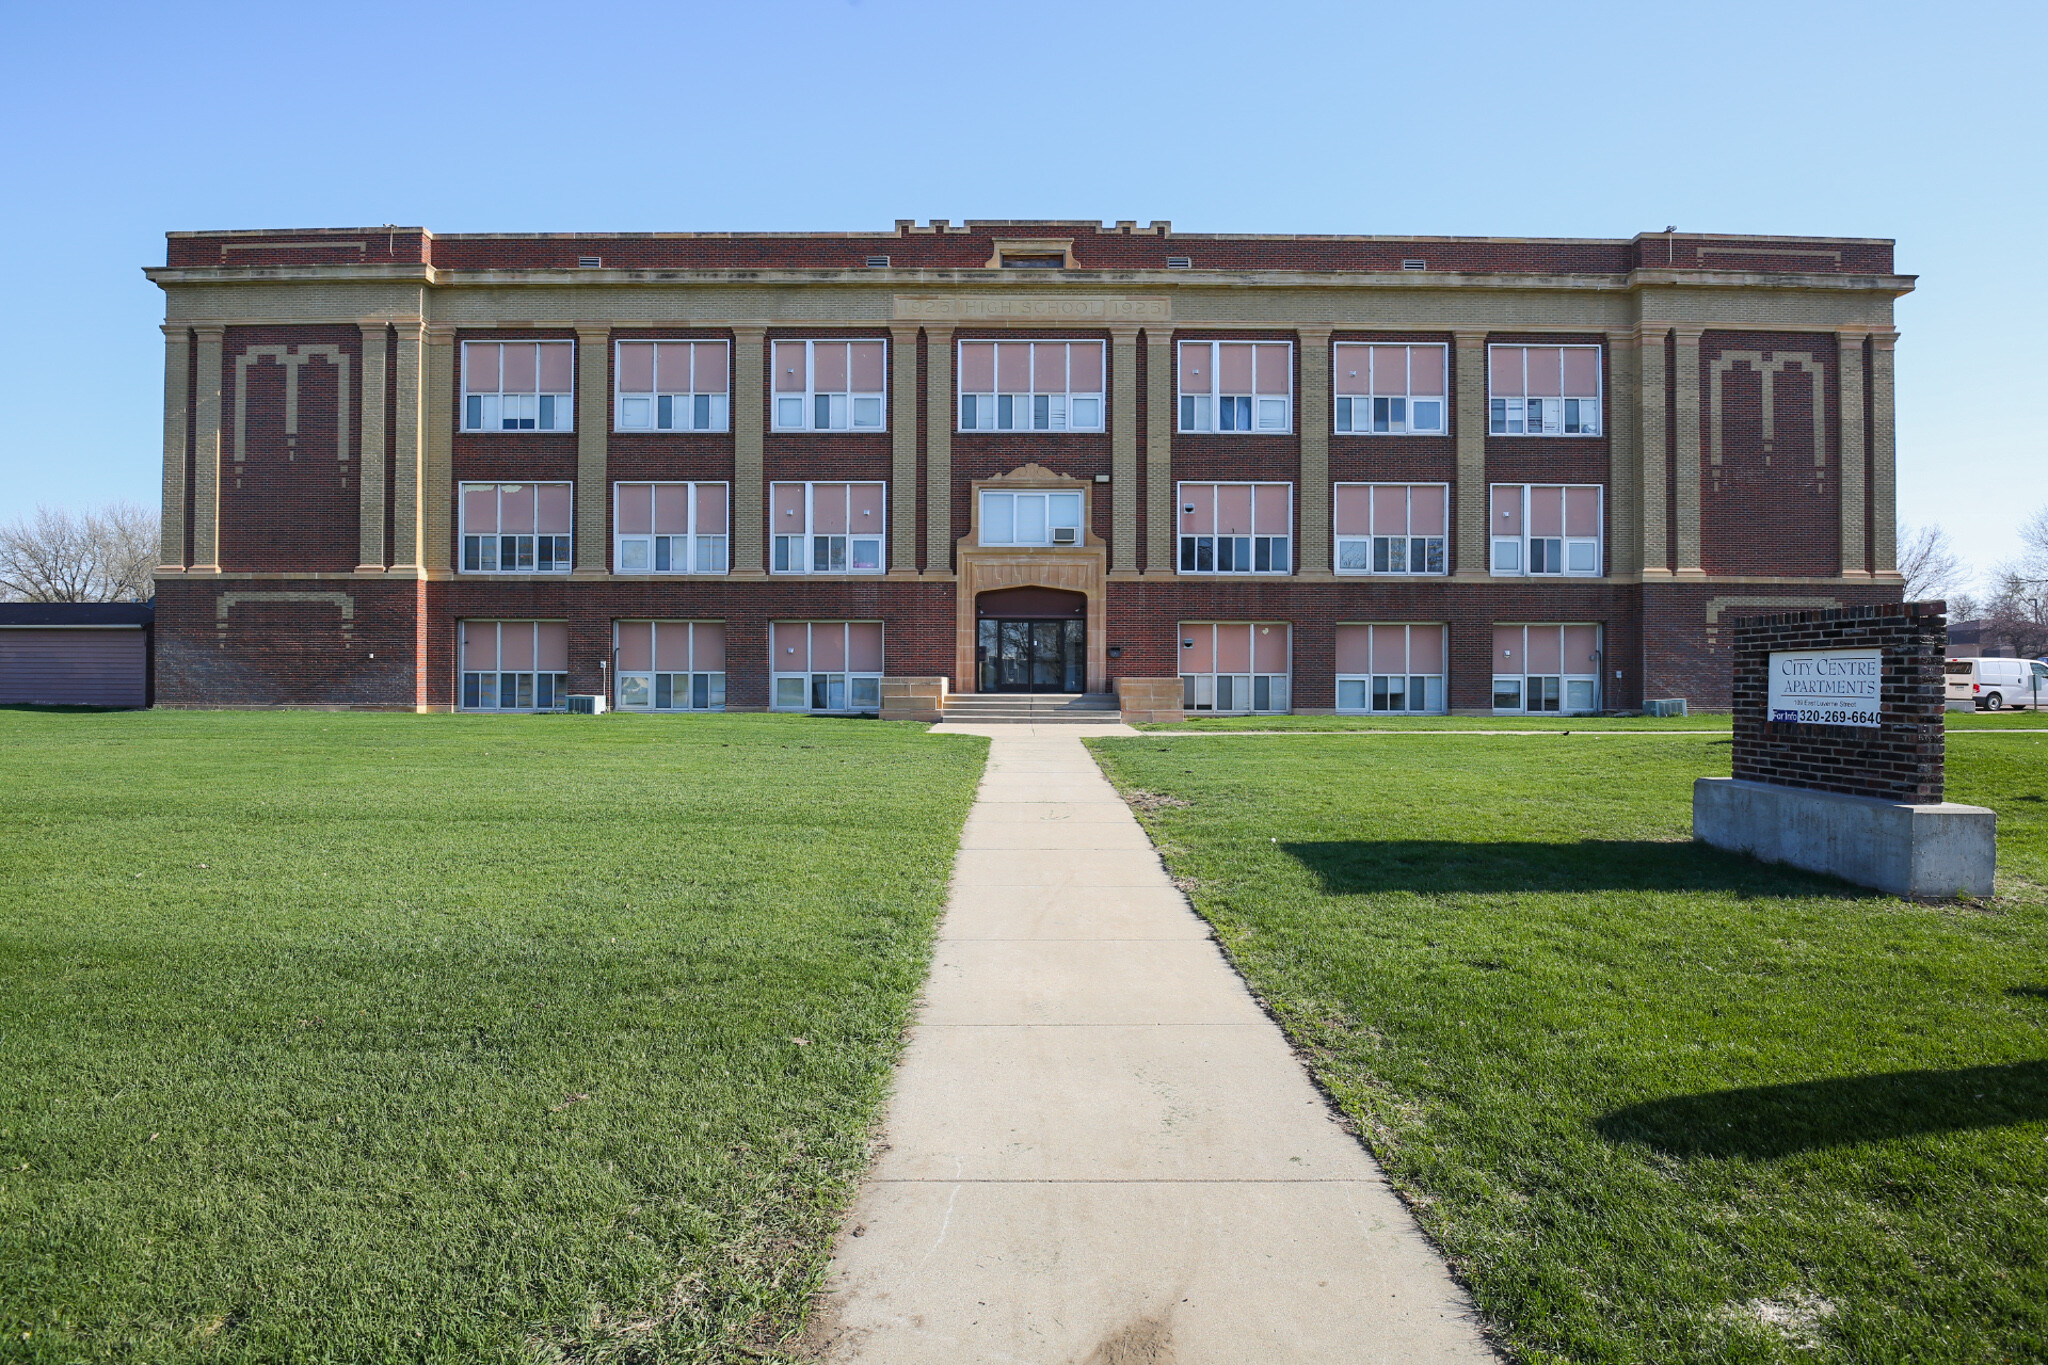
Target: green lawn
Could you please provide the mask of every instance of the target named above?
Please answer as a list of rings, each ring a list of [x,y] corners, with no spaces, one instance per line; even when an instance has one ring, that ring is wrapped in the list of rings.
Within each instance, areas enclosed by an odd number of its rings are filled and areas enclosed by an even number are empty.
[[[2001,814],[2001,896],[1986,906],[1920,906],[1689,844],[1690,782],[1728,769],[1727,740],[1704,737],[1504,738],[1480,744],[1396,744],[1382,738],[1091,740],[1117,785],[1187,803],[1140,802],[1143,819],[1239,967],[1362,1130],[1518,1360],[1551,1362],[1986,1362],[2048,1359],[2048,735],[1959,735],[1950,748],[1950,794]]]
[[[928,949],[986,741],[925,736],[923,727],[774,716],[581,718],[0,711],[0,1358],[42,1361],[708,1361],[775,1357],[820,1276],[836,1216],[850,1196]]]

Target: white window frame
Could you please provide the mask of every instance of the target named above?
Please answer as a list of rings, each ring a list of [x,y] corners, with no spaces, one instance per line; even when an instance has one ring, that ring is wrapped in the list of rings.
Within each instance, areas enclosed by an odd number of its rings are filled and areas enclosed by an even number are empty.
[[[560,480],[531,481],[471,481],[458,482],[456,494],[460,542],[457,573],[466,576],[490,576],[547,574],[568,574],[573,567],[574,533],[509,532],[471,532],[467,525],[468,493],[473,488],[491,487],[499,500],[501,524],[503,491],[507,488],[530,487],[536,489],[536,513],[539,488],[544,485],[568,488],[571,509],[570,524],[574,528],[574,483]],[[514,567],[504,566],[506,548],[513,550]],[[550,568],[539,567],[544,558],[550,561]],[[516,562],[523,558],[524,568]]]
[[[1294,573],[1293,537],[1294,515],[1292,482],[1277,480],[1183,480],[1175,484],[1176,574],[1184,576],[1215,577],[1287,577]],[[1216,487],[1287,488],[1287,534],[1281,535],[1269,533],[1192,533],[1179,531],[1179,522],[1187,507],[1183,490],[1191,483]],[[1288,567],[1259,569],[1255,567],[1241,569],[1234,566],[1240,547],[1256,566],[1260,541],[1266,541],[1269,566],[1272,558],[1271,541],[1283,542]],[[1210,540],[1210,569],[1183,567],[1191,563],[1199,565],[1201,558],[1200,540]],[[1224,557],[1222,541],[1245,542],[1241,547],[1234,543],[1229,558],[1233,559],[1233,567],[1226,569],[1216,567]]]
[[[1077,548],[1085,544],[1088,509],[1086,491],[1077,489],[985,489],[979,493],[978,542],[985,547]],[[1019,499],[1025,504],[1038,506],[1037,523],[1045,535],[1037,539],[1017,539]],[[991,536],[990,499],[1005,500],[1009,509],[1012,538],[1004,539]],[[1070,497],[1079,509],[1070,525],[1063,519],[1055,523],[1055,498],[1062,507]],[[1059,539],[1061,531],[1071,531],[1071,538]]]
[[[1004,337],[956,339],[955,374],[963,377],[955,416],[957,433],[998,432],[1102,432],[1105,428],[1109,351],[1108,343],[1084,338],[1050,339]],[[969,345],[1014,345],[1031,344],[1031,384],[1027,391],[1004,393],[999,388],[984,392],[964,388],[964,348]],[[1103,389],[1092,390],[1038,388],[1038,347],[1094,345],[1102,356]],[[1091,404],[1092,421],[1084,420],[1076,404]]]
[[[860,479],[815,481],[773,480],[770,486],[771,519],[775,502],[774,487],[800,485],[803,489],[803,529],[770,527],[770,573],[782,576],[867,576],[887,573],[887,552],[888,484],[883,481]],[[816,492],[822,484],[841,487],[848,502],[847,531],[840,533],[816,532]],[[850,487],[855,484],[874,484],[880,488],[881,525],[872,530],[852,531]],[[853,566],[860,553],[857,543],[872,541],[874,566],[857,568]],[[803,552],[801,568],[785,567],[787,550],[800,541]],[[830,567],[832,546],[817,544],[836,538],[846,542],[839,549],[840,567]],[[819,550],[826,552],[828,568],[814,568]]]
[[[616,574],[671,576],[684,575],[706,576],[723,575],[729,571],[730,534],[732,513],[731,486],[721,481],[623,480],[613,482],[612,524],[614,528],[612,570]],[[688,523],[693,529],[697,524],[698,489],[713,486],[725,490],[726,528],[718,533],[625,533],[618,531],[620,489],[626,483],[644,483],[688,487]],[[717,568],[699,567],[707,553],[716,560]],[[657,567],[665,550],[672,567],[665,569]],[[629,555],[645,560],[640,567],[628,567]],[[676,542],[682,542],[680,561],[690,567],[675,568],[678,559]]]
[[[1413,435],[1442,436],[1448,434],[1450,405],[1448,345],[1443,343],[1346,341],[1332,344],[1333,435]],[[1409,374],[1404,374],[1399,392],[1380,390],[1379,376],[1368,371],[1369,395],[1336,395],[1336,377],[1346,364],[1346,352],[1354,348],[1364,351],[1369,365],[1375,348],[1405,347],[1409,352]],[[1415,396],[1410,389],[1414,350],[1431,349],[1438,353],[1444,392]],[[1415,426],[1416,403],[1434,404],[1436,421],[1434,426]]]
[[[794,338],[772,338],[767,342],[770,367],[769,388],[771,428],[774,432],[873,433],[888,431],[888,383],[892,359],[888,337],[860,336],[856,337]],[[882,347],[883,371],[881,388],[874,391],[846,389],[821,393],[815,389],[815,348],[819,345],[845,345],[851,343],[879,343]],[[799,398],[795,392],[778,389],[772,372],[779,348],[801,344],[804,348],[805,378],[800,422],[785,423],[788,412],[784,405]],[[826,397],[828,406],[827,425],[816,424],[817,398]],[[844,424],[839,424],[831,399],[841,399],[845,416]],[[873,422],[857,420],[867,412],[863,405],[871,400],[875,405]]]
[[[614,342],[613,373],[614,394],[613,431],[620,433],[687,434],[694,433],[723,433],[730,430],[730,396],[732,377],[731,343],[715,338],[630,338]],[[658,350],[655,357],[655,390],[645,394],[628,394],[619,387],[622,371],[619,348],[628,345],[718,345],[726,351],[726,388],[715,393],[662,387]],[[687,403],[691,420],[687,426],[674,423],[677,399]],[[665,426],[660,420],[664,404],[672,421]],[[629,421],[629,417],[646,417],[645,421]]]
[[[1604,347],[1593,343],[1526,342],[1489,344],[1487,355],[1489,435],[1592,438],[1604,435]],[[1558,398],[1535,398],[1493,395],[1494,352],[1512,349],[1523,353],[1523,388],[1526,395],[1527,379],[1526,352],[1530,349],[1589,350],[1595,353],[1595,394],[1589,399],[1582,395]],[[1529,403],[1543,404],[1534,430],[1529,430]],[[1583,404],[1592,403],[1591,413],[1586,412]]]
[[[695,669],[693,628],[691,646],[691,667],[683,670],[615,671],[614,700],[617,709],[652,714],[699,713],[725,711],[726,671]],[[723,621],[696,621],[647,620],[613,621],[613,659],[618,659],[621,628],[627,625],[726,625]],[[679,687],[686,703],[674,704]],[[670,698],[669,705],[660,701],[665,693]],[[706,704],[695,704],[700,694]]]
[[[1591,674],[1510,674],[1495,672],[1492,679],[1493,713],[1499,715],[1580,715],[1597,713],[1601,708],[1603,684],[1599,663]],[[1604,624],[1588,622],[1536,622],[1528,623],[1502,623],[1522,629],[1523,651],[1526,659],[1528,630],[1536,629],[1558,630],[1566,626],[1592,626],[1596,633],[1596,652],[1604,664]],[[1498,644],[1489,637],[1489,654],[1493,654]],[[1512,704],[1502,704],[1509,695],[1515,699]],[[1539,704],[1533,707],[1529,703],[1533,697]]]
[[[564,711],[567,706],[567,673],[533,670],[470,670],[459,666],[467,650],[467,635],[472,625],[486,623],[459,620],[456,656],[458,663],[458,710],[467,712],[520,714]],[[526,624],[534,629],[534,655],[537,660],[539,619],[515,623],[491,618],[488,623],[499,631],[499,654],[502,659],[502,628],[508,624]],[[513,705],[501,704],[509,695]]]
[[[1341,714],[1404,715],[1447,715],[1447,673],[1393,675],[1341,673],[1336,674],[1336,711]],[[1416,627],[1443,632],[1446,662],[1448,658],[1448,628],[1443,622],[1344,622],[1339,625],[1367,625],[1381,630],[1400,625],[1405,631],[1404,654],[1413,661],[1412,633]],[[1404,705],[1379,705],[1383,699],[1391,702],[1398,692]],[[1418,694],[1423,698],[1422,706],[1412,705],[1412,699]],[[1357,697],[1357,704],[1346,705],[1347,694]]]
[[[1273,621],[1180,622],[1176,628],[1177,655],[1186,651],[1187,630],[1210,630],[1211,671],[1207,673],[1180,672],[1185,714],[1286,714],[1291,713],[1292,623]],[[1223,673],[1214,669],[1218,654],[1215,630],[1220,626],[1280,627],[1288,631],[1288,670],[1280,673]],[[1263,691],[1268,703],[1261,707],[1257,699]],[[1252,651],[1256,662],[1256,643]]]
[[[770,669],[770,710],[814,714],[856,714],[879,711],[879,685],[884,673],[851,670],[794,672]],[[801,624],[806,627],[806,658],[812,654],[815,631],[819,625],[836,626],[844,630],[845,656],[850,658],[850,625],[875,623],[851,620],[834,622],[773,621],[770,627],[770,649],[774,648],[774,627]],[[801,705],[788,702],[785,694],[792,692],[801,698]],[[884,659],[886,668],[887,628],[884,622]],[[841,703],[836,706],[831,704],[835,698]]]
[[[1451,512],[1451,496],[1449,483],[1423,484],[1345,482],[1333,486],[1333,510],[1336,487],[1351,487],[1372,489],[1400,487],[1409,490],[1407,518],[1409,529],[1404,535],[1358,535],[1333,533],[1333,565],[1337,574],[1351,576],[1443,577],[1448,575],[1448,525]],[[1412,490],[1417,487],[1437,487],[1444,491],[1445,527],[1442,532],[1417,534],[1413,530]],[[1345,567],[1346,550],[1352,551],[1367,567]],[[1394,567],[1397,547],[1401,550],[1400,567]],[[1418,556],[1424,567],[1413,568]]]
[[[1604,577],[1604,533],[1605,527],[1604,484],[1489,484],[1486,506],[1489,522],[1494,518],[1496,490],[1505,487],[1521,487],[1521,534],[1515,537],[1488,533],[1490,575],[1498,577]],[[1594,536],[1535,537],[1532,533],[1530,513],[1530,489],[1541,486],[1567,490],[1591,488],[1596,491],[1596,527]],[[1569,567],[1575,562],[1587,567]],[[1543,568],[1534,567],[1541,560]]]
[[[566,433],[574,431],[576,341],[568,339],[531,338],[511,341],[464,340],[458,360],[461,371],[462,398],[459,416],[460,429],[465,434],[489,434]],[[502,387],[502,350],[499,359],[500,386],[497,390],[472,392],[470,385],[470,347],[517,345],[567,345],[570,349],[570,391],[542,393],[536,364],[536,390],[509,395],[521,412],[507,416],[506,392]],[[533,425],[506,427],[505,421],[529,422]],[[539,425],[543,416],[553,423],[548,426]],[[533,400],[527,413],[528,399]]]
[[[1295,359],[1293,342],[1260,339],[1182,340],[1175,348],[1176,430],[1182,434],[1251,435],[1279,436],[1293,434],[1293,388]],[[1227,344],[1276,345],[1287,347],[1288,390],[1286,396],[1221,394],[1217,347]],[[1185,388],[1186,356],[1190,348],[1207,348],[1206,371],[1209,387],[1206,391]],[[1249,428],[1222,428],[1216,417],[1223,399],[1248,402]],[[1281,404],[1279,424],[1269,426],[1269,403]]]

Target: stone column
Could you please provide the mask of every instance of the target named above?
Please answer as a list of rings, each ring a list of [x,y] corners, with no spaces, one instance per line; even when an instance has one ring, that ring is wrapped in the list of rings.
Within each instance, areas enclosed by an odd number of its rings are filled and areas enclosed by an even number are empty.
[[[1642,511],[1640,480],[1638,384],[1638,353],[1633,330],[1606,333],[1607,386],[1605,404],[1609,451],[1609,493],[1606,510],[1607,575],[1633,575],[1642,569],[1640,526]]]
[[[765,324],[734,325],[732,405],[735,459],[731,509],[733,550],[730,572],[737,577],[765,576],[763,549],[764,493],[764,428],[767,374]]]
[[[1896,470],[1894,380],[1894,349],[1899,336],[1891,332],[1873,333],[1870,374],[1872,419],[1870,439],[1871,455],[1871,502],[1873,510],[1871,530],[1870,561],[1874,575],[1887,576],[1897,573],[1896,524]]]
[[[455,420],[456,328],[451,324],[400,323],[396,325],[396,359],[393,503],[393,542],[390,552],[390,571],[419,576],[432,570],[452,571],[452,548],[446,530],[453,496],[452,477],[444,477],[438,489],[435,484],[436,471],[452,471],[452,425]],[[440,539],[433,539],[433,524],[441,526]]]
[[[951,436],[954,424],[952,327],[932,326],[926,329],[926,365],[927,369],[926,532],[925,571],[930,574],[951,574],[953,567]]]
[[[192,560],[189,573],[219,573],[219,514],[224,326],[195,326],[197,352],[193,414],[193,467]]]
[[[889,566],[891,574],[915,574],[917,567],[917,540],[916,533],[918,417],[917,361],[919,327],[900,324],[890,327],[890,366],[892,459],[889,508],[890,532]]]
[[[165,359],[161,536],[158,572],[183,572],[185,564],[186,504],[186,456],[189,433],[187,422],[190,378],[191,344],[188,329],[182,324],[162,326],[165,341]]]
[[[1840,415],[1838,434],[1840,453],[1839,473],[1840,567],[1843,577],[1867,577],[1870,571],[1866,539],[1866,462],[1864,408],[1864,340],[1861,332],[1837,333]]]
[[[1175,567],[1175,535],[1174,492],[1171,466],[1172,436],[1176,426],[1173,396],[1173,347],[1170,329],[1147,330],[1146,544],[1145,565],[1146,573],[1172,575]]]
[[[1300,352],[1299,401],[1296,408],[1300,447],[1296,568],[1299,573],[1324,574],[1331,572],[1332,533],[1329,446],[1332,411],[1330,388],[1331,363],[1330,328],[1304,328],[1298,330]]]
[[[1676,515],[1676,576],[1703,577],[1701,537],[1701,425],[1700,342],[1705,328],[1687,326],[1676,328],[1676,372],[1674,378],[1676,450],[1674,500]]]
[[[382,318],[361,320],[361,387],[359,459],[359,554],[358,573],[383,573],[386,560],[384,534],[387,339],[388,323]]]
[[[1138,486],[1136,361],[1138,328],[1120,326],[1111,328],[1109,384],[1111,450],[1112,537],[1109,570],[1114,573],[1134,573],[1138,570],[1137,516],[1140,491]]]
[[[1670,570],[1667,524],[1669,493],[1667,474],[1667,449],[1669,442],[1667,423],[1667,327],[1647,323],[1637,330],[1639,385],[1640,527],[1640,572],[1646,577],[1668,578]]]
[[[607,577],[610,563],[608,460],[608,443],[611,424],[610,379],[610,335],[608,325],[586,323],[576,326],[576,400],[577,464],[574,519],[575,535],[572,578]]]
[[[1458,331],[1454,333],[1456,360],[1456,463],[1455,516],[1456,538],[1455,579],[1479,580],[1487,577],[1488,528],[1486,442],[1489,427],[1486,331]]]

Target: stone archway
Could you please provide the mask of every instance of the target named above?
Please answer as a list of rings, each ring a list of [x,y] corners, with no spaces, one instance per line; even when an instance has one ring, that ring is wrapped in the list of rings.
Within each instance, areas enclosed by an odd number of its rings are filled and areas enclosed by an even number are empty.
[[[959,692],[977,691],[976,649],[977,633],[976,601],[983,593],[1006,589],[1032,587],[1079,593],[1086,599],[1086,686],[1089,693],[1107,691],[1106,620],[1104,593],[1107,547],[1091,530],[1093,485],[1035,464],[1027,464],[994,479],[974,481],[970,489],[970,534],[956,542],[956,657],[951,688]],[[983,489],[1053,489],[1082,492],[1084,503],[1082,544],[1070,547],[981,547],[980,507]]]

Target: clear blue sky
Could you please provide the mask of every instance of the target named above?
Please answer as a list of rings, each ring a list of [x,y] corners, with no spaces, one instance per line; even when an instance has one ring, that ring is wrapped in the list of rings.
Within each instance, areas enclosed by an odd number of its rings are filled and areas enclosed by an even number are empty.
[[[9,325],[0,329],[0,520],[34,507],[158,497],[162,298],[137,267],[161,262],[165,229],[418,224],[438,231],[887,228],[899,217],[1171,220],[1183,230],[1609,236],[1659,229],[1889,236],[1920,289],[1898,307],[1901,520],[1942,522],[1979,568],[2013,552],[2017,522],[2048,499],[2048,273],[2042,256],[2045,110],[2038,65],[2048,39],[2048,6],[1724,1],[1713,5],[1434,3],[940,3],[936,0],[769,0],[715,4],[41,5],[5,0],[8,70],[0,95]]]

